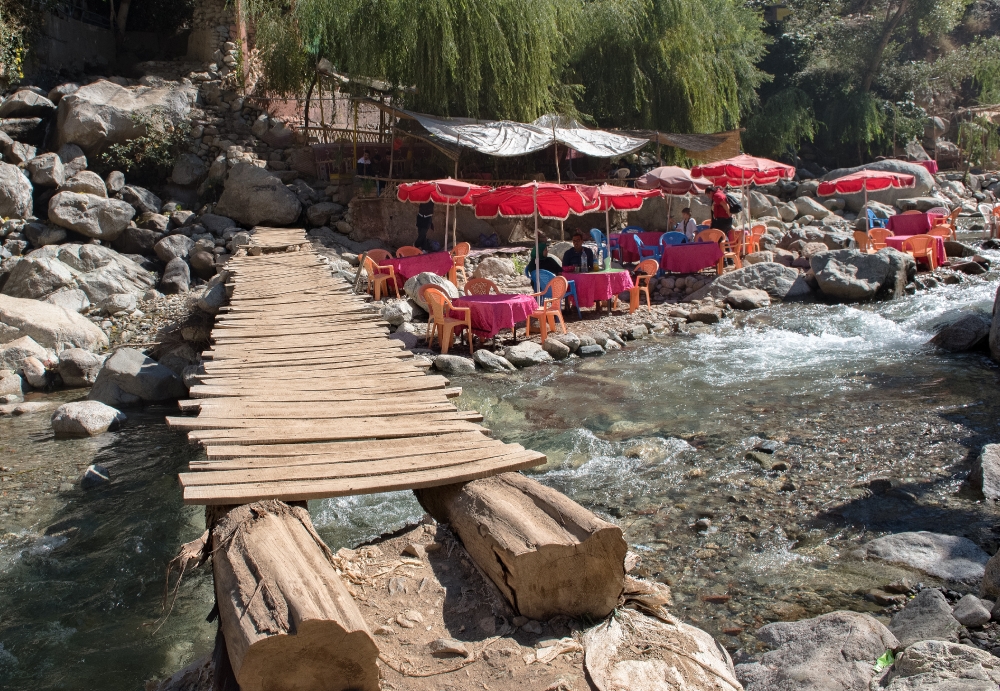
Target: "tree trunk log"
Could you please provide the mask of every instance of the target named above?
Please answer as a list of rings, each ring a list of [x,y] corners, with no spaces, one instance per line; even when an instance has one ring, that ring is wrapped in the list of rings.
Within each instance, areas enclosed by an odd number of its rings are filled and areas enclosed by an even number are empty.
[[[599,518],[562,494],[518,473],[505,474],[464,483],[414,490],[419,502],[437,521],[449,523],[479,567],[486,573],[520,614],[533,619],[546,620],[560,614],[577,617],[603,618],[614,609],[623,590],[626,543],[618,527]]]
[[[214,506],[210,516],[216,596],[229,659],[241,691],[339,691],[344,690],[377,691],[379,687],[377,661],[378,649],[358,609],[330,561],[330,551],[314,531],[307,509],[270,500],[228,508]]]

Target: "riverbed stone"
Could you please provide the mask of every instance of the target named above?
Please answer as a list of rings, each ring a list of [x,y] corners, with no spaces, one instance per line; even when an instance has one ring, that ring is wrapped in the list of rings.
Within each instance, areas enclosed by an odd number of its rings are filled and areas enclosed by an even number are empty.
[[[120,428],[127,418],[122,412],[101,402],[91,400],[66,403],[57,408],[51,419],[52,428],[57,438],[94,436],[109,431],[114,431]]]
[[[837,611],[811,619],[792,622],[778,622],[766,625],[757,631],[757,638],[773,649],[761,656],[759,661],[737,665],[736,672],[746,691],[828,691],[832,689],[847,691],[868,691],[876,659],[888,649],[898,649],[899,642],[888,629],[870,615],[846,611]]]
[[[301,212],[301,205],[298,197],[270,172],[245,162],[239,162],[230,170],[223,192],[215,209],[216,213],[228,216],[245,225],[289,225],[297,220]]]
[[[83,194],[65,191],[56,193],[49,201],[49,220],[57,225],[89,237],[112,241],[121,234],[135,215],[135,209],[126,202],[116,199],[110,199],[91,194]]]
[[[548,337],[542,346],[543,350],[556,360],[561,360],[567,358],[571,353],[569,346],[554,338]]]
[[[65,181],[65,171],[61,160],[56,153],[47,153],[35,157],[25,165],[25,170],[34,185],[41,187],[58,187]]]
[[[195,275],[202,279],[208,279],[216,274],[216,255],[197,246],[196,246],[189,255],[188,260],[190,266]]]
[[[901,646],[906,647],[918,641],[932,639],[944,641],[957,642],[961,625],[952,614],[952,609],[941,591],[936,588],[926,588],[921,591],[899,612],[893,616],[888,628],[899,640]]]
[[[390,303],[385,306],[382,311],[382,316],[385,321],[394,326],[398,326],[402,324],[413,320],[413,307],[408,300],[399,300]]]
[[[519,368],[524,368],[550,361],[554,358],[537,343],[530,341],[525,341],[516,345],[506,347],[503,352],[503,355],[510,363]]]
[[[218,281],[214,283],[210,280],[209,284],[203,292],[197,303],[198,308],[210,314],[218,314],[221,308],[227,304],[229,299],[225,287],[224,282]]]
[[[58,306],[36,300],[17,298],[0,294],[0,342],[9,342],[27,335],[44,348],[58,351],[70,347],[79,347],[93,351],[108,346],[108,339],[101,329],[86,318],[77,313]]]
[[[85,292],[76,288],[63,288],[47,296],[44,301],[57,306],[65,308],[78,313],[83,313],[88,311],[91,306],[91,303]]]
[[[565,334],[553,334],[548,337],[558,341],[569,347],[571,353],[575,353],[581,345],[581,340],[579,336],[571,331]]]
[[[182,257],[176,257],[168,261],[164,270],[159,286],[160,290],[167,294],[173,294],[184,293],[189,290],[191,277],[189,265]]]
[[[483,259],[472,274],[476,278],[494,279],[500,277],[512,277],[517,275],[516,267],[511,259],[500,257],[491,256]]]
[[[15,372],[8,369],[0,369],[0,398],[8,403],[21,400],[23,394],[28,387],[20,375]]]
[[[991,557],[986,565],[982,581],[980,585],[980,597],[1000,601],[1000,551],[992,557]]]
[[[831,251],[814,255],[809,262],[820,291],[827,297],[838,301],[853,302],[877,298],[888,298],[901,297],[905,292],[905,286],[912,281],[916,274],[916,265],[913,258],[892,248],[884,248],[873,255],[850,249]]]
[[[515,366],[502,356],[485,349],[479,349],[474,352],[473,359],[481,368],[488,372],[508,372],[517,370]]]
[[[927,640],[914,643],[899,654],[894,663],[885,673],[877,687],[886,691],[995,691],[1000,681],[1000,659],[986,651],[968,645],[934,640]]]
[[[968,477],[969,483],[974,487],[980,490],[986,499],[995,500],[1000,500],[1000,444],[987,444],[983,448],[975,461]]]
[[[443,354],[434,359],[434,368],[445,373],[457,375],[467,374],[471,374],[475,372],[475,363],[472,359],[457,355]]]
[[[14,267],[4,285],[2,292],[13,297],[43,299],[60,290],[77,288],[84,291],[91,303],[98,304],[113,293],[131,292],[138,297],[155,285],[154,275],[130,259],[107,247],[99,245],[64,244],[46,246],[32,252]]]
[[[770,306],[771,302],[770,297],[766,291],[758,289],[744,289],[731,292],[725,298],[726,303],[739,310],[752,310]]]
[[[946,325],[931,339],[930,343],[948,352],[964,352],[976,348],[988,338],[991,326],[991,320],[987,316],[976,313],[963,315],[957,320]]]
[[[29,336],[23,336],[0,345],[0,370],[11,370],[16,372],[20,370],[25,359],[32,357],[47,360],[52,356],[51,351],[42,346]]]
[[[440,287],[450,299],[454,300],[460,296],[458,288],[446,278],[430,272],[423,272],[407,280],[404,284],[403,289],[406,295],[425,311],[429,311],[428,305],[420,299],[418,291],[420,287],[424,285],[431,284]]]
[[[60,227],[41,222],[26,223],[23,233],[32,246],[37,248],[42,246],[60,244],[66,240],[67,236],[67,231]]]
[[[7,218],[28,218],[32,216],[33,208],[33,189],[31,183],[18,166],[0,162],[0,217]]]
[[[971,585],[978,583],[983,578],[985,565],[990,558],[980,547],[967,538],[924,531],[891,534],[873,540],[864,545],[868,558],[905,565],[943,580]]]
[[[577,351],[577,354],[582,357],[593,357],[600,356],[605,354],[605,349],[601,346],[595,343],[592,343],[587,345],[581,345]]]
[[[793,300],[805,298],[811,295],[811,290],[796,270],[776,262],[759,262],[725,274],[707,285],[693,292],[688,298],[691,302],[707,297],[722,299],[733,291],[745,289],[756,289],[765,291],[774,300]]]
[[[70,387],[87,387],[93,385],[107,356],[98,355],[86,350],[78,348],[70,348],[59,353],[59,362],[58,371],[64,385]]]
[[[192,239],[184,235],[177,234],[164,237],[155,244],[153,249],[157,257],[162,261],[167,263],[176,258],[187,259],[195,243]]]
[[[991,617],[990,610],[980,599],[970,593],[963,596],[956,605],[953,611],[954,618],[962,625],[968,627],[979,627],[989,622]]]
[[[138,405],[143,402],[170,400],[186,396],[187,390],[179,377],[171,370],[133,348],[121,348],[106,360],[87,399],[98,401],[114,407],[125,407]]]
[[[88,166],[88,162],[85,153],[81,148],[73,144],[65,144],[59,148],[57,154],[63,165],[65,176],[67,180],[86,170]]]
[[[109,296],[101,302],[100,307],[103,314],[111,316],[125,312],[131,312],[135,310],[137,306],[137,300],[135,295],[130,293],[117,293]]]

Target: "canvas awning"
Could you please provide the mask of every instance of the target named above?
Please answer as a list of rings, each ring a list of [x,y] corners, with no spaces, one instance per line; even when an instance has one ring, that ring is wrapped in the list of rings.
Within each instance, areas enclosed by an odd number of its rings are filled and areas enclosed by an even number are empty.
[[[675,147],[684,150],[688,157],[699,160],[708,161],[714,161],[734,157],[740,153],[740,146],[741,130],[735,130],[724,132],[708,134],[681,134],[642,130],[628,133],[637,136],[645,137],[652,141],[662,145]]]

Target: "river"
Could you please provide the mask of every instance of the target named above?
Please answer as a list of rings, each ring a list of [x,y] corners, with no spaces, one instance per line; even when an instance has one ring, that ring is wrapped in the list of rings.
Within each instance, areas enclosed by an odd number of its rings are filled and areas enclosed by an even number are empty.
[[[880,612],[863,594],[911,572],[861,561],[853,553],[862,542],[885,532],[923,529],[968,536],[992,553],[998,547],[997,509],[976,499],[962,482],[981,445],[1000,440],[1000,370],[984,353],[948,355],[926,345],[936,326],[969,309],[990,313],[998,277],[996,272],[889,302],[861,306],[781,305],[727,319],[706,335],[658,337],[596,359],[542,366],[508,375],[477,375],[454,380],[465,389],[459,406],[480,410],[497,437],[545,452],[549,463],[528,473],[623,527],[631,547],[642,556],[640,573],[671,585],[678,615],[716,635],[730,651],[752,643],[753,630],[768,621],[806,617],[840,608]],[[204,621],[213,600],[208,574],[187,574],[172,613],[161,626],[165,566],[180,545],[205,529],[202,510],[181,505],[175,474],[200,453],[162,423],[166,408],[132,413],[124,431],[84,441],[53,441],[45,412],[0,420],[4,475],[0,497],[0,688],[140,690],[147,679],[166,676],[211,649],[215,626]],[[330,547],[351,546],[419,519],[423,512],[408,492],[310,502],[315,523]],[[85,492],[66,487],[90,461],[107,466],[115,481],[110,487]],[[73,391],[33,400],[71,401]],[[749,453],[769,439],[774,454]],[[997,264],[1000,253],[984,252]]]

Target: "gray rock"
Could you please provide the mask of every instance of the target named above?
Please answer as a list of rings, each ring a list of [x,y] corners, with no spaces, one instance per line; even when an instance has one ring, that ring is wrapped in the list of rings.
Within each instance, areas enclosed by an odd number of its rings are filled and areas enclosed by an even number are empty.
[[[980,454],[975,461],[968,477],[970,484],[980,490],[986,499],[1000,500],[1000,444],[989,444],[984,446]]]
[[[760,263],[775,261],[775,256],[773,252],[765,250],[762,251],[750,253],[744,256],[742,261],[744,265],[750,265]]]
[[[308,207],[306,211],[306,215],[308,223],[311,227],[317,227],[326,226],[333,216],[341,214],[344,207],[338,203],[330,202],[322,202]]]
[[[1000,362],[1000,317],[997,312],[1000,312],[1000,287],[998,287],[995,297],[992,314],[993,314],[989,336],[989,346],[991,357],[996,361]]]
[[[420,287],[424,285],[431,284],[438,286],[447,294],[450,299],[457,299],[460,295],[457,287],[445,278],[429,272],[424,272],[412,277],[405,282],[403,288],[405,294],[424,310],[428,312],[428,307],[426,303],[421,300],[418,293]]]
[[[473,359],[481,368],[488,372],[504,372],[515,371],[516,367],[505,358],[490,351],[483,349],[479,349],[474,352]]]
[[[159,213],[162,209],[162,200],[150,191],[144,188],[132,185],[125,185],[120,192],[122,199],[130,205],[140,213]]]
[[[641,340],[647,337],[650,333],[648,328],[644,325],[636,325],[627,330],[627,336],[629,340]]]
[[[569,346],[554,338],[548,337],[542,346],[543,350],[556,360],[561,360],[567,358],[571,353]]]
[[[186,293],[190,287],[190,269],[185,259],[178,257],[169,260],[165,268],[159,285],[159,289],[166,294]]]
[[[52,114],[56,108],[55,104],[47,98],[31,90],[23,89],[6,98],[0,106],[0,118],[23,118],[46,117]]]
[[[951,204],[947,198],[935,196],[908,196],[897,199],[894,204],[897,209],[901,212],[910,210],[927,211],[932,208],[939,207],[949,208]]]
[[[765,291],[774,300],[795,300],[811,295],[811,290],[796,270],[775,262],[761,262],[727,273],[691,294],[688,299],[693,301],[708,297],[719,299],[724,298],[733,291],[744,289],[757,289]]]
[[[21,166],[37,156],[37,147],[22,142],[14,140],[0,129],[0,152],[4,161],[15,166]]]
[[[805,226],[791,229],[783,235],[777,245],[777,249],[801,251],[808,243],[822,243],[832,250],[849,248],[854,236],[849,232],[828,227]],[[800,240],[802,245],[796,246]]]
[[[868,691],[876,659],[888,649],[898,648],[898,642],[891,632],[870,615],[845,611],[837,611],[811,619],[792,622],[778,622],[766,625],[757,631],[757,638],[773,649],[762,655],[759,662],[736,665],[736,674],[746,691]]]
[[[834,170],[823,176],[822,180],[833,180],[866,169],[902,173],[915,176],[915,187],[909,188],[892,188],[885,190],[868,192],[869,200],[892,206],[899,198],[925,195],[931,191],[935,184],[933,176],[924,168],[918,164],[899,160],[889,159],[857,167]],[[840,195],[845,199],[847,209],[858,214],[863,207],[865,195],[862,191],[854,194]]]
[[[153,248],[155,253],[160,260],[167,263],[176,258],[187,259],[195,243],[191,238],[179,234],[164,237],[157,242]]]
[[[95,173],[91,171],[81,171],[63,182],[58,189],[59,192],[66,191],[92,195],[105,198],[108,196],[106,187],[104,181]]]
[[[0,370],[8,370],[16,372],[22,369],[24,361],[31,356],[43,361],[49,359],[51,355],[50,351],[27,335],[22,337],[3,343],[0,347]]]
[[[969,627],[979,627],[989,622],[991,617],[990,610],[979,598],[971,594],[965,594],[956,605],[952,613],[955,619],[964,626]]]
[[[137,306],[136,295],[129,293],[118,293],[109,296],[101,302],[100,307],[104,314],[111,316],[124,312],[131,312],[135,310]]]
[[[990,333],[991,321],[988,317],[980,314],[966,314],[955,321],[946,325],[931,339],[930,343],[944,350],[951,352],[964,352],[975,348],[987,339]]]
[[[798,213],[798,217],[811,216],[816,219],[823,219],[831,215],[832,212],[816,200],[810,197],[800,196],[794,202]]]
[[[581,345],[576,353],[582,357],[593,357],[600,356],[605,354],[605,349],[601,346],[595,343],[593,343],[586,345]]]
[[[798,208],[793,202],[788,202],[777,205],[776,207],[782,221],[788,223],[794,221],[798,215]]]
[[[61,405],[52,415],[51,422],[56,438],[80,437],[95,436],[102,433],[119,429],[127,419],[123,413],[116,409],[98,401],[89,400],[68,403]]]
[[[233,218],[242,224],[251,225],[267,224],[280,226],[295,223],[301,212],[301,204],[297,196],[276,177],[266,170],[244,162],[239,162],[232,168],[226,181],[224,190],[215,208],[216,212]]]
[[[67,232],[65,229],[39,222],[25,224],[24,232],[25,236],[33,247],[38,247],[59,244],[65,241],[67,237]]]
[[[506,347],[503,352],[503,356],[513,365],[520,368],[528,367],[546,362],[554,360],[540,345],[531,341],[525,341],[516,345]]]
[[[143,402],[161,401],[179,398],[187,395],[187,390],[179,377],[171,370],[146,356],[140,351],[129,348],[121,348],[106,360],[87,399],[98,401],[114,407],[125,407],[137,405]]]
[[[501,277],[512,277],[517,275],[516,268],[512,260],[506,258],[493,256],[489,256],[482,259],[472,275],[477,278],[495,279]]]
[[[37,357],[31,356],[23,360],[21,366],[21,374],[30,386],[37,389],[42,389],[46,388],[50,381],[45,365]]]
[[[33,184],[37,186],[50,187],[58,187],[65,181],[65,173],[62,162],[56,153],[47,153],[36,157],[28,162],[25,167],[25,171],[30,177]]]
[[[105,180],[106,188],[110,194],[117,194],[121,192],[125,185],[125,177],[123,173],[119,171],[111,171],[107,176]]]
[[[869,558],[905,565],[943,580],[967,584],[976,584],[983,578],[985,566],[990,557],[968,538],[923,531],[891,534],[866,543],[865,549]]]
[[[444,354],[434,358],[434,365],[435,369],[446,373],[458,375],[465,374],[470,374],[475,372],[475,362],[471,359],[465,357],[454,355]]]
[[[6,369],[0,369],[0,398],[9,403],[19,400],[27,389],[27,385],[21,377],[13,371]],[[10,397],[14,397],[12,401]]]
[[[702,305],[693,308],[689,311],[688,320],[691,322],[698,322],[711,325],[718,323],[723,319],[723,313],[721,309],[712,305]]]
[[[16,140],[35,146],[41,146],[45,138],[47,119],[39,117],[33,118],[0,118],[0,130]]]
[[[183,154],[177,158],[172,169],[171,178],[175,184],[183,186],[196,185],[202,182],[208,176],[208,166],[204,163],[200,157],[191,153]]]
[[[183,373],[189,367],[200,364],[200,355],[193,349],[191,345],[185,342],[177,346],[160,356],[159,360],[159,364],[168,368],[183,379]]]
[[[82,149],[74,144],[66,144],[59,148],[57,155],[63,164],[65,176],[67,179],[75,176],[88,168],[88,162],[86,156]]]
[[[91,194],[83,194],[67,191],[58,193],[49,200],[49,220],[62,227],[79,233],[88,237],[112,241],[122,233],[135,215],[135,209],[124,201],[104,198]]]
[[[31,183],[18,167],[7,163],[0,163],[0,217],[7,218],[28,218],[32,216],[33,210],[33,189]]]
[[[945,641],[957,642],[961,626],[952,614],[952,609],[942,593],[937,588],[926,588],[918,593],[911,601],[907,603],[904,609],[893,616],[888,629],[899,639],[901,647],[907,647],[918,641],[931,639]]]
[[[120,253],[134,255],[153,255],[156,243],[163,237],[162,233],[147,229],[129,226],[112,242],[112,247]]]
[[[889,298],[902,296],[905,292],[905,286],[912,281],[916,274],[916,264],[911,256],[886,247],[875,254],[868,254],[855,250],[837,250],[814,255],[810,261],[820,291],[828,297],[840,301],[851,302],[884,297]]]
[[[16,297],[42,299],[61,289],[79,288],[85,292],[91,303],[98,304],[111,294],[128,292],[140,296],[156,284],[154,276],[133,261],[109,248],[98,245],[65,244],[47,246],[32,252],[18,263],[11,271],[2,293]]]
[[[408,300],[400,300],[390,303],[385,306],[382,311],[382,318],[394,327],[413,320],[413,308]]]
[[[555,339],[569,347],[571,353],[577,352],[581,345],[581,338],[571,331],[565,334],[553,334],[549,336],[549,338]]]
[[[143,229],[153,231],[161,235],[166,232],[169,226],[169,219],[166,215],[144,212],[137,220],[137,226]]]
[[[980,597],[986,599],[1000,600],[1000,552],[989,559],[984,572],[982,581],[980,585]]]
[[[1000,659],[986,651],[971,646],[933,640],[928,640],[915,643],[898,655],[895,662],[885,675],[878,688],[887,691],[995,691],[1000,681]]]
[[[206,279],[210,278],[216,273],[215,254],[204,250],[199,247],[195,247],[192,251],[188,258],[191,269],[199,278]]]
[[[92,489],[109,484],[111,481],[110,474],[107,469],[100,465],[96,464],[91,464],[85,470],[80,479],[80,487],[84,490]]]
[[[74,387],[89,387],[95,382],[106,357],[95,354],[81,348],[70,348],[59,353],[59,362],[58,371],[65,386]]]
[[[953,261],[949,268],[953,271],[957,271],[969,275],[982,275],[987,273],[987,268],[974,261],[968,261],[964,262],[958,261]]]
[[[218,313],[222,307],[228,304],[228,298],[223,281],[220,280],[214,283],[210,281],[208,285],[197,302],[198,308],[205,312],[213,315]]]
[[[44,301],[57,306],[79,313],[84,313],[91,307],[91,303],[85,292],[77,288],[63,288],[47,296]]]
[[[955,257],[970,258],[977,256],[977,250],[963,243],[949,240],[944,240],[945,252],[949,258]]]
[[[196,215],[193,211],[187,210],[178,210],[170,213],[170,220],[173,226],[176,228],[182,227],[194,222]]]
[[[216,214],[204,214],[198,218],[198,222],[212,233],[218,235],[227,230],[238,227],[237,222],[229,217]]]
[[[0,294],[0,342],[5,343],[28,335],[40,345],[48,349],[59,350],[70,347],[76,347],[95,350],[108,346],[107,336],[91,321],[77,313],[54,305],[36,300],[18,298]]]
[[[725,299],[726,303],[739,310],[752,310],[770,306],[771,302],[770,295],[765,291],[758,289],[744,289],[734,291],[728,294]]]

